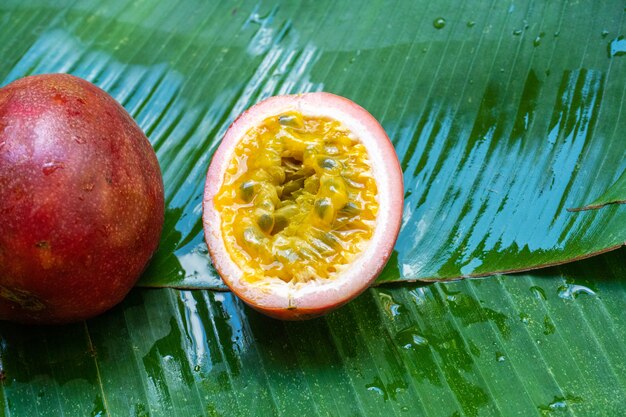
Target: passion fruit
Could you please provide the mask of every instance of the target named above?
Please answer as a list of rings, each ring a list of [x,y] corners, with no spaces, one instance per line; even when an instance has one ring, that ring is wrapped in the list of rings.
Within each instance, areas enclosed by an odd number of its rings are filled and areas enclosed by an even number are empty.
[[[105,92],[89,82],[70,75],[50,74],[22,78],[0,89],[0,319],[28,323],[59,323],[75,321],[95,316],[120,302],[136,281],[158,245],[164,216],[163,184],[157,158],[145,135],[120,104]]]
[[[229,288],[250,306],[272,317],[291,320],[311,318],[322,315],[346,303],[361,293],[376,279],[391,255],[400,227],[403,202],[403,185],[400,164],[390,140],[376,119],[364,109],[346,98],[322,92],[272,97],[257,104],[245,112],[230,126],[212,159],[206,178],[203,212],[205,238],[215,267]]]

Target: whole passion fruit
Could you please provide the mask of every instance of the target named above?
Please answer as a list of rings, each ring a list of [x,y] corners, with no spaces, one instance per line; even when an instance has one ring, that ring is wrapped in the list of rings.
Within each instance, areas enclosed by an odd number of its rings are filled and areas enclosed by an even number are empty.
[[[101,89],[86,81],[70,75],[50,74],[22,78],[0,89],[0,319],[29,323],[60,323],[80,320],[99,314],[120,302],[136,281],[158,245],[164,216],[163,184],[156,156],[145,135],[120,104]]]
[[[216,269],[230,289],[252,307],[272,317],[292,320],[316,317],[339,307],[365,290],[379,274],[391,255],[400,227],[403,202],[402,172],[392,144],[380,124],[364,109],[346,98],[327,93],[309,93],[300,95],[272,97],[251,107],[231,125],[214,155],[208,171],[205,189],[203,220],[206,240]]]

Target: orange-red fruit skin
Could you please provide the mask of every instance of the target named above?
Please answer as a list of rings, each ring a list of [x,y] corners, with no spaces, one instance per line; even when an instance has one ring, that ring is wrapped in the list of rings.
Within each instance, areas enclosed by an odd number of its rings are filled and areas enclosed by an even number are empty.
[[[382,126],[369,112],[349,99],[325,92],[284,96],[275,96],[256,104],[240,115],[229,128],[213,157],[207,173],[203,203],[203,221],[205,237],[214,266],[228,287],[249,306],[266,315],[280,320],[304,320],[322,316],[344,305],[359,295],[371,285],[382,271],[391,255],[401,227],[404,191],[402,170],[393,146]],[[254,121],[260,122],[266,117],[278,116],[284,110],[300,111],[301,108],[324,108],[324,114],[335,111],[347,115],[375,139],[377,149],[367,149],[372,158],[385,161],[375,168],[379,175],[385,172],[385,178],[379,186],[379,190],[386,200],[387,213],[378,214],[385,217],[384,226],[376,229],[380,235],[372,249],[354,263],[357,267],[348,266],[347,273],[342,274],[351,278],[336,285],[330,280],[311,293],[301,294],[290,300],[274,293],[260,291],[240,277],[241,272],[228,255],[221,241],[219,215],[213,203],[213,199],[217,193],[223,180],[223,169],[227,164],[235,144],[249,128],[254,127]]]
[[[0,319],[28,323],[63,323],[85,319],[102,313],[121,301],[134,284],[157,248],[164,218],[163,182],[156,155],[145,135],[120,104],[98,87],[80,78],[63,74],[50,74],[22,78],[0,89]]]

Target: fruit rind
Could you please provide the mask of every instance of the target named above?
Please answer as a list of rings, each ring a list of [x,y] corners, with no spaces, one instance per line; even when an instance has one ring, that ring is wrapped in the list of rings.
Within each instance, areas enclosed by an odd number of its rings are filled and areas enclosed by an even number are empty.
[[[81,320],[101,313],[121,301],[139,277],[158,245],[164,217],[163,183],[157,158],[147,138],[125,109],[108,94],[88,81],[66,74],[45,74],[22,78],[0,89],[0,212],[3,216],[0,226],[0,318],[24,323],[55,324]]]
[[[403,200],[403,189],[402,172],[393,146],[381,125],[364,109],[348,99],[329,93],[320,92],[289,96],[275,96],[259,103],[246,111],[231,125],[214,155],[207,174],[203,204],[203,220],[206,240],[214,265],[230,289],[254,308],[276,318],[287,319],[308,318],[323,314],[348,302],[368,287],[380,273],[391,255],[400,228]],[[326,117],[338,120],[357,137],[367,148],[373,174],[377,182],[379,205],[379,210],[374,234],[366,249],[340,274],[333,280],[319,280],[314,283],[287,283],[277,280],[269,280],[252,284],[242,279],[242,271],[232,260],[224,244],[222,237],[220,214],[214,205],[214,198],[221,186],[224,174],[232,158],[237,144],[251,127],[259,125],[265,118],[293,111],[316,117]]]

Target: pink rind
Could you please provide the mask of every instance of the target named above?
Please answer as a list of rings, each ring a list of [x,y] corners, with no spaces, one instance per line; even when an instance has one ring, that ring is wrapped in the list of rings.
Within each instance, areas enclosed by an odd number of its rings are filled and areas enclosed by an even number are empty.
[[[348,99],[330,93],[318,92],[299,95],[271,97],[253,106],[238,117],[229,128],[213,157],[207,173],[203,203],[203,221],[206,241],[215,267],[227,286],[250,306],[272,317],[283,319],[304,319],[322,315],[345,304],[367,289],[380,273],[391,255],[400,229],[403,206],[403,184],[401,167],[391,141],[378,121],[366,110]],[[232,260],[221,237],[220,215],[213,205],[214,197],[221,187],[224,173],[231,159],[235,146],[248,130],[270,116],[280,114],[290,110],[297,110],[306,115],[328,116],[338,120],[348,127],[366,146],[379,191],[379,212],[375,233],[369,245],[359,257],[334,279],[320,283],[290,284],[279,282],[264,283],[260,285],[242,281],[242,272]]]

